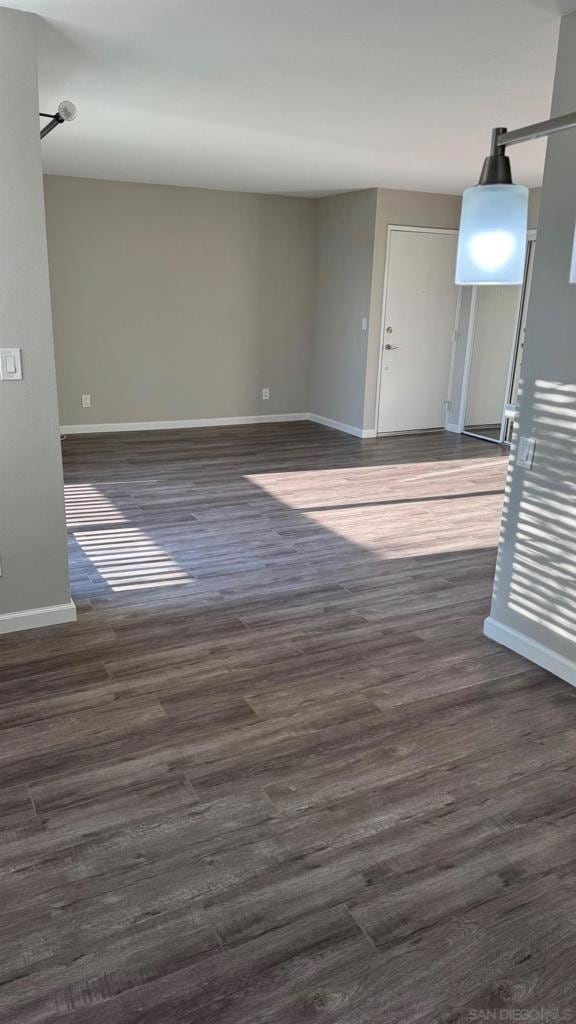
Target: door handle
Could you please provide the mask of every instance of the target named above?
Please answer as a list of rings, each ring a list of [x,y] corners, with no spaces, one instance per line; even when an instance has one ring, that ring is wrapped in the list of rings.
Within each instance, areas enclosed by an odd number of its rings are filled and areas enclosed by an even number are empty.
[[[384,345],[385,350],[395,350],[399,348],[399,346],[387,343]]]

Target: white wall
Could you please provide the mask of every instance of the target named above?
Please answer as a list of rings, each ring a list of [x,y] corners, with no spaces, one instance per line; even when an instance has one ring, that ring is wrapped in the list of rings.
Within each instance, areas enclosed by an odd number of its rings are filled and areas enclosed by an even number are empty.
[[[66,425],[181,420],[306,412],[307,408],[308,370],[314,291],[315,204],[313,200],[50,176],[45,179],[48,242],[61,424]],[[81,394],[91,393],[92,408],[82,409]],[[270,401],[261,400],[261,387],[271,388]]]
[[[0,8],[0,123],[2,127],[0,166],[0,333],[2,345],[22,348],[24,379],[20,382],[0,382],[0,557],[3,565],[0,580],[0,633],[23,623],[19,613],[48,607],[69,605],[69,593],[61,459],[51,321],[40,153],[35,41],[36,17]],[[69,606],[61,618],[74,614]]]
[[[491,612],[487,628],[489,634],[576,683],[576,286],[568,281],[576,208],[576,129],[549,137],[524,349],[522,392],[519,401],[519,434],[536,440],[536,450],[532,470],[518,467],[513,448]],[[576,13],[562,19],[552,113],[555,117],[573,111],[576,98]]]

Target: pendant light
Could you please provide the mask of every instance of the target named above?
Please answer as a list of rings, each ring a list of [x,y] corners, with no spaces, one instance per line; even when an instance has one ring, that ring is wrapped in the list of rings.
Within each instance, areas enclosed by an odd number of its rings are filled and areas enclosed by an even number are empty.
[[[75,120],[77,116],[77,109],[74,103],[68,100],[60,101],[57,111],[53,114],[48,114],[40,112],[39,116],[44,119],[48,119],[49,123],[43,127],[40,132],[40,138],[42,139],[59,125],[69,121]]]
[[[465,190],[462,203],[455,281],[460,285],[517,285],[522,283],[526,252],[529,190],[525,187],[513,184],[509,159],[505,154],[504,146],[499,144],[498,139],[506,131],[502,127],[493,130],[491,154],[485,159],[478,184]]]

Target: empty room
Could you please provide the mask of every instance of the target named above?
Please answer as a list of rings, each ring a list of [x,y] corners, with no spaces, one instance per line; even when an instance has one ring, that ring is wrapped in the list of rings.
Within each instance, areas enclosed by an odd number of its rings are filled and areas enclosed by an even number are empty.
[[[576,1022],[576,0],[19,0],[0,12],[0,1021],[12,1024],[465,1024],[474,1021]]]

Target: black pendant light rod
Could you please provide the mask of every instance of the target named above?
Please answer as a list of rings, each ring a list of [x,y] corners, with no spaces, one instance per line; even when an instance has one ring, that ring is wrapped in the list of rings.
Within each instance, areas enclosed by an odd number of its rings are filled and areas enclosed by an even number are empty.
[[[40,133],[40,138],[43,139],[59,125],[69,121],[73,121],[77,116],[77,108],[73,102],[66,100],[60,102],[57,111],[53,114],[49,114],[40,112],[39,117],[49,119],[49,123],[42,127]]]
[[[543,137],[576,127],[576,111],[572,113],[533,124],[511,131],[503,127],[495,127],[492,132],[490,155],[485,159],[479,180],[479,185],[503,185],[512,184],[510,161],[506,154],[506,147]]]
[[[509,131],[502,128],[495,129],[493,135],[493,142],[499,150],[505,147],[536,139],[576,127],[576,111],[571,113],[529,125],[515,130]]]
[[[40,133],[40,138],[42,139],[59,125],[64,123],[64,120],[59,113],[52,115],[40,113],[40,117],[50,118],[49,123],[42,127]]]

